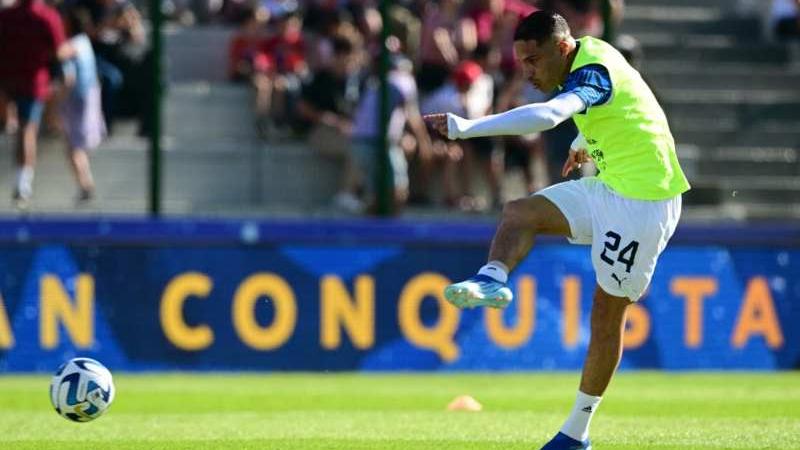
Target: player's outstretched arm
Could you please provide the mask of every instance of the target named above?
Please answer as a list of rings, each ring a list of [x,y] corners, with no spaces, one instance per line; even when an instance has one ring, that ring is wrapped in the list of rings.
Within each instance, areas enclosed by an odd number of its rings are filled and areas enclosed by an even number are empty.
[[[471,120],[463,118],[451,113],[443,114],[434,114],[425,116],[426,122],[433,128],[450,139],[465,139],[486,136],[511,135],[523,135],[539,132],[553,128],[573,115],[585,109],[585,104],[575,93],[563,93],[546,102],[526,105],[505,112]]]

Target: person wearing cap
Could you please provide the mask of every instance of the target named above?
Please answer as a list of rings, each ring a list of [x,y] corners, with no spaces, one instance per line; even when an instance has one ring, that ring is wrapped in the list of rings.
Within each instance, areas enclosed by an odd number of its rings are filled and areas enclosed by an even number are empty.
[[[422,100],[421,109],[425,114],[446,110],[467,118],[478,118],[490,112],[493,98],[493,81],[476,61],[467,60],[458,64],[447,82]],[[491,154],[494,148],[492,138],[481,137],[460,142],[445,142],[440,138],[435,140],[434,153],[444,165],[442,178],[446,202],[451,205],[463,210],[485,209],[486,202],[481,202],[472,197],[472,176],[475,154],[487,155],[487,172],[491,171]],[[499,198],[499,182],[489,174],[492,199]],[[432,169],[431,163],[421,165],[423,180],[429,180]]]

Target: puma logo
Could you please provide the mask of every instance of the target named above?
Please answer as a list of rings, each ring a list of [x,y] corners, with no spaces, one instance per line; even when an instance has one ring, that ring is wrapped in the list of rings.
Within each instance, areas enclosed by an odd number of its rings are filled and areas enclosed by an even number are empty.
[[[620,290],[621,288],[621,286],[622,282],[628,279],[627,277],[622,279],[621,279],[614,273],[611,274],[611,275],[614,280],[618,283]]]

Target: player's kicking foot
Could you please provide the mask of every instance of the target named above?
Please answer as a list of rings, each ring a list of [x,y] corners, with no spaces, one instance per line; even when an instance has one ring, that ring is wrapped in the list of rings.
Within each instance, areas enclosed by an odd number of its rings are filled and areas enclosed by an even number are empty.
[[[572,438],[561,432],[559,432],[555,437],[541,448],[541,450],[591,450],[592,446],[589,440],[581,441]]]
[[[512,301],[513,295],[511,291],[505,284],[485,275],[476,275],[466,280],[449,286],[445,290],[445,298],[453,305],[460,308],[473,308],[479,306],[487,306],[495,308],[504,308]]]

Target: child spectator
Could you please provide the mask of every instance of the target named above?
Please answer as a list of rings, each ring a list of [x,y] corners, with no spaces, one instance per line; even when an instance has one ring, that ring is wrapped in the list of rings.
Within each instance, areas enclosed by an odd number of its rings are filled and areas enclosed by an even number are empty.
[[[61,111],[67,141],[67,156],[79,187],[78,202],[87,202],[93,198],[95,187],[87,152],[96,148],[107,135],[101,105],[101,90],[97,72],[96,61],[89,37],[86,33],[89,17],[84,14],[82,10],[74,10],[67,17],[67,23],[70,36],[69,42],[76,54],[63,65],[65,93]]]

